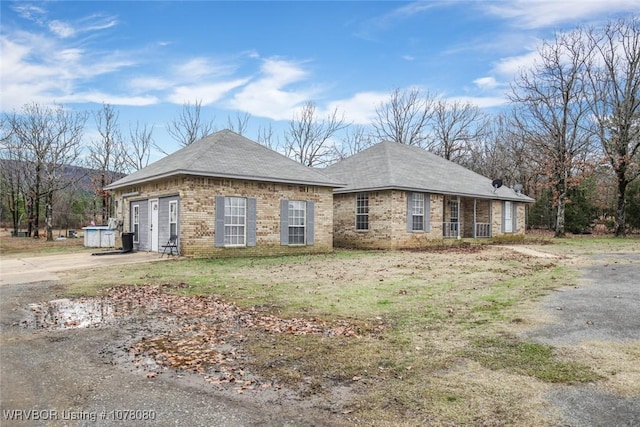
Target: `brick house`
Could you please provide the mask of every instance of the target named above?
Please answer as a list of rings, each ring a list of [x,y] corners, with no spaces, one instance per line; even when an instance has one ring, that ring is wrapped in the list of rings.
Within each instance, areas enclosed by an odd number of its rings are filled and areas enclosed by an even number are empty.
[[[176,235],[180,255],[192,257],[207,257],[329,252],[333,250],[333,189],[339,185],[320,171],[309,168],[227,129],[208,136],[158,161],[107,186],[113,192],[116,205],[116,215],[123,223],[123,231],[133,233],[134,250],[160,251],[171,235]]]
[[[389,142],[381,142],[324,169],[326,175],[347,185],[334,189],[334,247],[345,247],[386,249],[415,248],[435,239],[458,238],[485,238],[506,234],[525,234],[525,206],[535,200],[505,186],[494,188],[492,180],[418,147]]]

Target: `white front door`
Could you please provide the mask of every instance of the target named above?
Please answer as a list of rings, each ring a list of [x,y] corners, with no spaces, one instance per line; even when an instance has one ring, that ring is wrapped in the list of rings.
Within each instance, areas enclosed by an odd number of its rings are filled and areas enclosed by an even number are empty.
[[[158,216],[159,212],[158,205],[158,200],[157,199],[153,200],[150,200],[150,235],[150,250],[154,252],[158,252],[158,236],[159,228],[158,224],[159,220]]]
[[[505,208],[504,217],[504,232],[507,233],[512,233],[513,231],[513,226],[512,207],[512,203],[509,201],[505,201],[504,204],[504,210]]]

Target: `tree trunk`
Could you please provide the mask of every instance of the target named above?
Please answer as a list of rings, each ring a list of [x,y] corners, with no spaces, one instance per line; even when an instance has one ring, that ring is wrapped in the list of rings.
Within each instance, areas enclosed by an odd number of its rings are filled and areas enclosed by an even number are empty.
[[[624,176],[618,176],[618,187],[617,204],[615,220],[615,237],[626,237],[626,215],[625,217],[626,199],[625,201],[626,188],[628,183]]]
[[[558,195],[556,214],[555,237],[562,238],[566,236],[565,231],[565,217],[566,195],[566,187],[565,182],[566,181],[562,180],[557,187]]]
[[[16,195],[15,191],[11,191],[11,202],[9,206],[9,209],[11,213],[12,223],[14,232],[14,236],[18,236],[20,217],[20,208],[19,195]]]
[[[34,209],[33,214],[33,238],[39,238],[39,224],[40,210],[41,184],[40,186],[41,180],[40,176],[41,172],[41,167],[36,165],[36,181],[34,189],[33,202]]]
[[[45,209],[45,217],[46,237],[46,241],[53,241],[53,199],[53,193],[51,192],[46,194]]]
[[[565,231],[565,203],[564,199],[560,199],[558,203],[557,209],[556,222],[555,233],[555,237],[562,238],[566,236]]]
[[[27,219],[28,223],[27,236],[30,237],[32,236],[34,223],[33,224],[34,209],[34,205],[33,198],[29,196],[27,196]]]

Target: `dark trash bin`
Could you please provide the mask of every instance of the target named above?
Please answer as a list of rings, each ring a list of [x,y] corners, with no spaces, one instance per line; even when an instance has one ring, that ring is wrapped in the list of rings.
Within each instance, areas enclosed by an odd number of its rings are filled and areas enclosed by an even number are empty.
[[[126,233],[122,233],[122,244],[123,246],[122,251],[125,252],[129,252],[133,251],[133,241],[134,233],[130,232],[124,232]]]

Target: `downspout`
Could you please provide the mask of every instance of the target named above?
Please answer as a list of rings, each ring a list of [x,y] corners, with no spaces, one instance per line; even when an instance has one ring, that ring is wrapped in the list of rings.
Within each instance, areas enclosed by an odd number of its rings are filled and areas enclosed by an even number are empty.
[[[457,234],[457,239],[461,239],[461,231],[463,218],[461,209],[460,196],[456,196],[457,210],[458,216],[457,221],[458,219]]]
[[[140,195],[139,191],[135,191],[133,192],[125,193],[121,195],[121,203],[122,209],[121,207],[122,212],[121,219],[120,236],[120,243],[122,243],[122,233],[125,232],[125,199],[131,197]],[[129,232],[130,225],[130,221],[127,221],[127,225],[126,226],[127,232]],[[128,211],[128,206],[127,209]]]
[[[122,213],[122,217],[121,219],[123,223],[123,230],[122,230],[124,233],[124,228],[125,208],[125,199],[131,197],[137,196],[140,194],[138,190],[133,192],[125,193],[121,195]],[[130,220],[127,225],[127,230],[127,231],[131,231],[128,229],[130,226]]]
[[[478,199],[474,198],[473,217],[473,238],[476,239],[477,237],[477,200]]]

